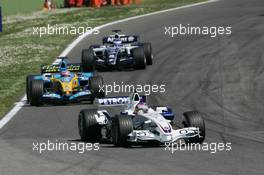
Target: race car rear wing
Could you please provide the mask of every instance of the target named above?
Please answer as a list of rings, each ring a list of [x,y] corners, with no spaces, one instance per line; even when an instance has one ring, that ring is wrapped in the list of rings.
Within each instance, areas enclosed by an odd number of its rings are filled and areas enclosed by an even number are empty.
[[[123,43],[125,44],[137,42],[139,41],[139,37],[135,35],[128,36],[124,35],[123,37],[121,34],[120,39],[122,42]],[[107,44],[111,44],[113,43],[115,38],[113,37],[115,36],[110,35],[112,36],[103,37],[103,43]]]
[[[44,73],[59,73],[60,71],[60,65],[45,65],[41,66],[41,71],[42,75]],[[71,63],[73,64],[68,64],[67,66],[67,70],[71,72],[79,72],[83,71],[81,69],[81,65],[78,63]]]

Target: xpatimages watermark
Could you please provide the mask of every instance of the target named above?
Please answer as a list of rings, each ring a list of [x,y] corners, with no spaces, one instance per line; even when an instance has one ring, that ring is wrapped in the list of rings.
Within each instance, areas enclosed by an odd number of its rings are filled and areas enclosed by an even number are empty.
[[[2,9],[0,5],[0,32],[2,32]]]

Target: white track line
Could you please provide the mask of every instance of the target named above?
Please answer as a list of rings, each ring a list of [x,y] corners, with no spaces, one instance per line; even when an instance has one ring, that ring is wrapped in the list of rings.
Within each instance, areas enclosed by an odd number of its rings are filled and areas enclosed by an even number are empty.
[[[209,1],[192,4],[174,8],[169,9],[155,12],[138,16],[136,16],[120,20],[119,20],[102,25],[95,28],[94,29],[94,30],[87,32],[80,36],[71,43],[60,55],[60,56],[64,56],[68,55],[69,52],[82,40],[93,33],[95,29],[98,30],[99,30],[105,27],[113,25],[119,23],[127,21],[144,17],[162,13],[168,12],[181,9],[188,8],[201,5],[210,3],[215,2],[220,0],[209,0]],[[24,95],[20,101],[14,104],[16,105],[0,120],[0,129],[12,119],[21,108],[25,105],[26,101],[26,95]],[[55,59],[54,63],[56,61]]]

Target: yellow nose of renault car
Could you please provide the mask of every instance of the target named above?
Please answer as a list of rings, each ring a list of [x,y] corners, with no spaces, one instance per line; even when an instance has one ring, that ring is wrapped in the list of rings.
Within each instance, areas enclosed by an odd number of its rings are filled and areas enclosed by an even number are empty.
[[[78,77],[75,73],[73,76],[58,78],[54,78],[56,77],[51,78],[52,84],[54,84],[58,86],[59,87],[54,87],[54,90],[59,89],[57,90],[61,90],[61,93],[67,95],[71,95],[71,94],[76,92],[81,88],[77,88],[80,87],[80,83],[79,82]]]

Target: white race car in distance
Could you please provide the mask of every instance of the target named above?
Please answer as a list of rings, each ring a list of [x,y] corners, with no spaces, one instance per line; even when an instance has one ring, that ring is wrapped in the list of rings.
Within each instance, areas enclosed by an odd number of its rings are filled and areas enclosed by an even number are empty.
[[[167,143],[173,143],[179,139],[183,139],[188,143],[202,143],[205,138],[205,125],[201,112],[193,111],[183,113],[183,128],[173,129],[172,124],[171,123],[174,117],[172,110],[167,107],[159,107],[151,108],[146,105],[146,100],[145,96],[141,96],[137,93],[133,93],[128,97],[120,97],[97,99],[100,106],[115,106],[120,105],[124,106],[124,110],[120,112],[120,114],[113,116],[106,110],[88,109],[81,110],[79,114],[78,125],[80,137],[84,141],[98,141],[101,139],[107,139],[117,146],[125,146],[134,143],[155,141],[162,144]]]

